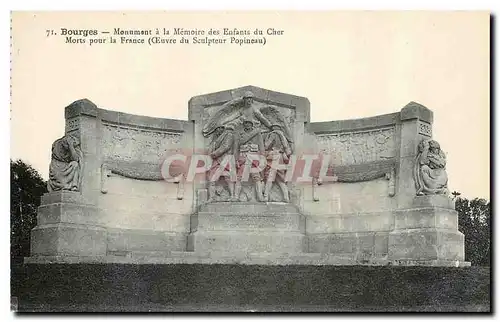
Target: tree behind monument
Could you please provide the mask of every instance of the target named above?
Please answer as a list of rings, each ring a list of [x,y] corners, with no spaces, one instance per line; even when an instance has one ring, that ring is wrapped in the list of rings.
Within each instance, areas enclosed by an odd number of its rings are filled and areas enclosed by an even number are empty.
[[[11,207],[10,211],[11,243],[11,263],[18,262],[22,262],[24,257],[30,256],[30,231],[36,226],[37,220],[37,209],[40,204],[42,195],[47,192],[47,183],[41,176],[37,170],[27,163],[21,160],[10,161],[11,183]]]
[[[464,198],[457,197],[455,200],[455,208],[458,213],[459,219],[459,229],[465,236],[465,256],[466,260],[471,262],[471,265],[478,266],[490,266],[491,262],[490,256],[491,256],[490,248],[491,242],[490,238],[491,226],[491,202],[481,198],[475,198],[471,200]]]

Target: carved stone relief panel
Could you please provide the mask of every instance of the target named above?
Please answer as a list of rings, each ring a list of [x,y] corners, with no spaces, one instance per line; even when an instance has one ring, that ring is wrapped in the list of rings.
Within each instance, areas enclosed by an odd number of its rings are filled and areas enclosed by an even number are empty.
[[[226,104],[223,105],[211,106],[204,109],[203,116],[203,124],[205,128],[208,122],[212,119],[218,119],[218,125],[230,125],[236,128],[234,130],[239,130],[243,127],[242,122],[247,119],[253,119],[256,128],[260,128],[262,133],[270,132],[270,129],[257,118],[252,115],[245,115],[245,113],[239,113],[244,108],[237,108],[224,112],[223,109],[227,109]],[[253,109],[259,111],[270,124],[285,124],[290,132],[290,136],[293,136],[294,124],[296,116],[295,110],[290,108],[255,101],[251,104]],[[210,133],[206,133],[206,146],[208,146],[210,139]],[[229,120],[226,122],[223,120]]]
[[[388,181],[388,195],[392,198],[395,194],[395,160],[396,152],[395,127],[387,127],[387,128],[359,131],[316,135],[317,148],[319,152],[330,156],[329,169],[329,175],[335,178],[334,182],[357,182],[374,180],[381,177],[385,177]],[[321,184],[321,180],[313,178],[313,201],[320,201],[315,192],[319,184]]]
[[[395,131],[393,126],[388,128],[362,131],[327,134],[318,134],[317,139],[319,152],[331,155],[331,163],[334,165],[351,165],[362,164],[394,158],[396,156]]]
[[[106,194],[107,190],[106,183],[108,177],[114,174],[134,179],[155,181],[164,179],[162,172],[162,163],[167,155],[175,149],[179,149],[182,134],[169,132],[122,126],[111,124],[103,124],[101,143],[103,164],[101,170],[101,192]],[[179,194],[178,198],[183,199],[184,179],[178,177],[176,182],[179,187]]]
[[[162,131],[148,130],[139,128],[120,126],[109,124],[104,124],[102,132],[102,154],[103,160],[114,160],[135,162],[156,163],[159,165],[166,152],[181,141],[181,134]]]
[[[425,136],[432,137],[432,126],[428,123],[420,121],[419,120],[417,127],[418,125],[418,133]]]
[[[80,125],[78,117],[74,117],[66,120],[66,132],[69,133],[75,131],[79,129],[79,125]]]
[[[295,119],[295,110],[288,108],[255,101],[251,92],[246,92],[242,97],[236,98],[221,105],[206,107],[202,118],[203,126],[202,133],[205,138],[205,147],[213,160],[212,167],[208,174],[209,178],[208,188],[209,202],[226,201],[275,201],[277,197],[281,201],[290,202],[289,194],[283,173],[272,173],[270,165],[274,159],[286,162],[293,152],[293,130]],[[244,168],[253,163],[252,159],[263,155],[269,166],[259,173],[254,173],[251,177],[251,184],[247,185],[241,177]],[[220,168],[226,168],[226,158],[233,156],[237,175],[236,181],[226,171],[221,175]],[[281,196],[275,192],[277,187],[281,192]]]

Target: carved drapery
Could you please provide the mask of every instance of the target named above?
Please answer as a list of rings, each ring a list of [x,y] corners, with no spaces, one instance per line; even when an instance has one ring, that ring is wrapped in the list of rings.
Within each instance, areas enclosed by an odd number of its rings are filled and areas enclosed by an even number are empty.
[[[132,164],[124,162],[123,163],[117,162],[108,162],[101,165],[101,193],[105,194],[108,193],[107,181],[109,177],[116,175],[132,179],[156,181],[164,180],[161,171],[157,170],[156,166],[148,166],[144,164]],[[172,182],[177,185],[177,199],[181,201],[184,197],[185,173],[180,171],[173,179]]]
[[[69,135],[66,135],[54,142],[52,146],[51,162],[49,168],[49,173],[48,188],[49,192],[65,190],[72,191],[80,191],[83,162],[83,154],[80,147],[80,143],[77,137]]]
[[[132,179],[141,180],[159,181],[165,179],[162,167],[166,156],[179,149],[182,133],[177,133],[158,130],[104,123],[102,127],[102,156],[103,162],[101,166],[101,193],[107,193],[107,178],[113,175],[116,175]],[[178,199],[182,199],[184,191],[184,179],[179,177],[185,173],[183,173],[180,169],[174,176],[174,184],[178,184]]]
[[[443,151],[442,151],[438,142],[434,140],[424,139],[419,143],[417,156],[415,161],[414,178],[416,189],[416,195],[448,194],[448,178],[446,170],[446,156]]]
[[[388,181],[388,195],[392,198],[395,194],[395,175],[396,159],[395,128],[393,126],[385,128],[326,134],[317,134],[316,139],[319,152],[325,155],[329,155],[329,162],[327,170],[328,175],[335,178],[334,182],[343,183],[369,181],[385,177]],[[321,178],[313,178],[312,187],[314,201],[320,201],[316,191],[321,182]]]

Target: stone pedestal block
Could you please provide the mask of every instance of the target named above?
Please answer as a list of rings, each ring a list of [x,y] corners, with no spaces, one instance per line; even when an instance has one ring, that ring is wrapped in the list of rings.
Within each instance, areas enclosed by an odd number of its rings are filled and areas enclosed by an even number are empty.
[[[394,212],[394,229],[389,235],[389,260],[396,261],[412,262],[447,261],[464,261],[464,235],[458,231],[458,214],[454,209],[454,201],[443,195],[427,195],[425,196],[418,196],[414,198],[411,204],[412,208],[399,210]]]
[[[436,260],[447,261],[464,261],[464,235],[460,232],[456,230],[437,228],[417,228],[413,229],[397,230],[389,234],[389,260],[422,261]]]
[[[87,203],[87,199],[78,192],[60,191],[46,194],[42,197],[42,203],[38,210],[38,225],[31,231],[31,256],[49,255],[56,256],[105,256],[107,248],[107,231],[99,222],[97,206]]]
[[[98,213],[96,206],[82,204],[62,203],[51,203],[53,204],[42,205],[38,208],[37,221],[38,225],[43,225],[61,223],[72,223],[86,225],[94,225],[100,221],[97,217]]]
[[[305,228],[305,218],[294,205],[281,203],[215,203],[202,206],[197,213],[193,214],[191,220],[191,233],[188,237],[188,250],[198,252],[223,252],[246,253],[256,252],[275,253],[299,253],[307,251],[307,240],[304,234]]]
[[[299,213],[297,208],[294,205],[282,203],[213,203],[201,207],[199,211],[191,216],[191,231],[263,231],[292,232],[303,233],[305,226],[305,217]]]
[[[441,208],[427,207],[425,208],[409,209],[394,212],[394,231],[400,230],[424,228],[433,228],[448,229],[454,231],[458,231],[458,213],[454,210]]]
[[[452,199],[445,195],[424,195],[422,196],[416,196],[413,200],[413,204],[412,202],[413,207],[417,208],[424,207],[432,207],[450,209],[455,210],[455,203]]]
[[[188,236],[188,248],[199,253],[223,252],[228,253],[299,253],[304,252],[306,245],[306,239],[304,235],[299,233],[271,232],[252,232],[230,231],[224,231],[202,232],[198,231]]]
[[[31,256],[106,256],[106,230],[100,227],[65,223],[52,224],[41,225],[34,228],[31,233]]]

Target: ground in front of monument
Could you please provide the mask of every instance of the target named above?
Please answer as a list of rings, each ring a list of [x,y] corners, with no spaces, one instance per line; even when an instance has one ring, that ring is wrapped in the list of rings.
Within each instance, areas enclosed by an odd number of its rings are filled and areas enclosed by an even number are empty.
[[[17,297],[17,312],[243,312],[490,312],[490,268],[482,267],[451,268],[447,267],[321,266],[208,265],[194,264],[158,265],[81,264],[55,264],[51,265],[23,265],[13,269],[12,295]]]

